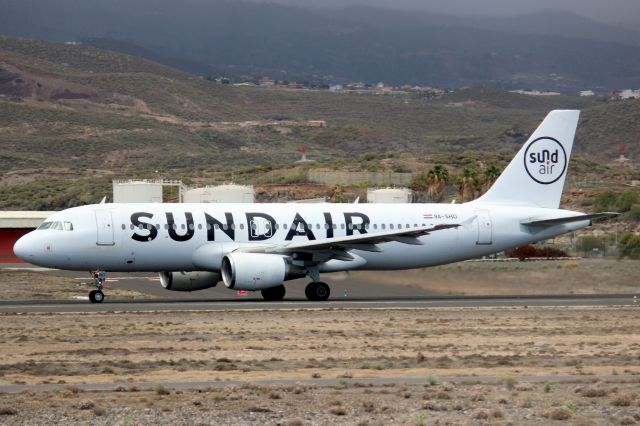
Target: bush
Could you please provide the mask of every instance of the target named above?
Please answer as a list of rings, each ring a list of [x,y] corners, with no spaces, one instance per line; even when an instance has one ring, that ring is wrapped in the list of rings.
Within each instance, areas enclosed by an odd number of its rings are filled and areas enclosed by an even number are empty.
[[[634,259],[640,259],[640,236],[635,235],[631,234],[625,234],[621,239],[618,244],[619,256]]]
[[[518,258],[521,262],[529,258],[547,258],[568,257],[568,254],[562,250],[551,247],[545,247],[537,248],[531,245],[527,245],[525,246],[519,247],[511,251],[506,252],[507,257],[513,257]]]
[[[626,212],[630,210],[633,205],[640,203],[640,194],[632,191],[627,191],[620,193],[606,192],[595,198],[593,205],[593,210],[597,212],[606,211],[613,211]]]

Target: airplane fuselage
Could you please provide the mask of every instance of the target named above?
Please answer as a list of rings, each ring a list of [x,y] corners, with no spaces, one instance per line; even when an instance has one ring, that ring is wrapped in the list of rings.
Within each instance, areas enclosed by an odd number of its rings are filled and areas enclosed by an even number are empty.
[[[276,245],[286,242],[307,241],[362,234],[369,234],[445,224],[464,224],[459,227],[436,232],[417,238],[423,245],[405,244],[394,241],[379,244],[380,251],[351,250],[359,262],[344,262],[342,270],[391,270],[416,268],[449,263],[495,253],[506,249],[549,238],[588,226],[588,220],[552,226],[534,232],[521,223],[531,218],[549,218],[579,214],[571,211],[542,208],[503,206],[485,206],[474,204],[290,204],[97,204],[68,209],[49,218],[46,222],[62,224],[30,233],[30,246],[34,247],[26,260],[42,266],[71,270],[89,270],[100,268],[112,271],[172,271],[219,270],[222,255],[239,247]],[[207,252],[198,255],[198,249],[207,246]]]

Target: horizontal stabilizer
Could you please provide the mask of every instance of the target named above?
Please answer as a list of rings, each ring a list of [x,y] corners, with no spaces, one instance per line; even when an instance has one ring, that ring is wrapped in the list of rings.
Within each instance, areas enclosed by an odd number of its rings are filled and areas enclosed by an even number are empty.
[[[621,213],[611,212],[604,212],[601,213],[582,215],[549,219],[531,221],[527,222],[523,222],[522,225],[528,226],[541,227],[545,227],[557,225],[566,223],[570,223],[584,221],[588,220],[592,222],[595,221],[604,220],[617,217]]]

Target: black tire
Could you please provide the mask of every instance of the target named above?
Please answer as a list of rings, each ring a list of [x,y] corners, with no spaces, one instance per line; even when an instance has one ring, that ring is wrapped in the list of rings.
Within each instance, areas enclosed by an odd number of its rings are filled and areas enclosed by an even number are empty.
[[[318,282],[317,284],[316,282],[316,288],[315,295],[318,301],[325,301],[329,298],[330,294],[330,288],[326,283],[322,282]]]
[[[315,291],[316,283],[312,282],[305,287],[305,296],[306,296],[308,300],[312,301],[316,300],[314,294],[315,296]]]
[[[91,303],[96,303],[95,294],[98,291],[96,290],[91,290],[89,294],[89,299]]]
[[[267,301],[279,301],[283,299],[286,293],[286,290],[283,284],[279,286],[275,287],[261,290],[262,297]]]
[[[101,303],[104,299],[104,295],[102,291],[98,290],[96,291],[95,292],[93,297],[95,303]]]
[[[308,300],[313,301],[325,301],[329,298],[330,294],[330,287],[326,283],[320,282],[315,283],[313,282],[307,285],[305,289],[305,294]]]

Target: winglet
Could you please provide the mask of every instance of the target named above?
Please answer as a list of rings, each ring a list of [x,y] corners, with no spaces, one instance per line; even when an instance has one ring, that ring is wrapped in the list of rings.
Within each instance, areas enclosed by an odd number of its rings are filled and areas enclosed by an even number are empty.
[[[107,199],[107,198],[105,195],[100,202],[99,204],[105,204]]]

